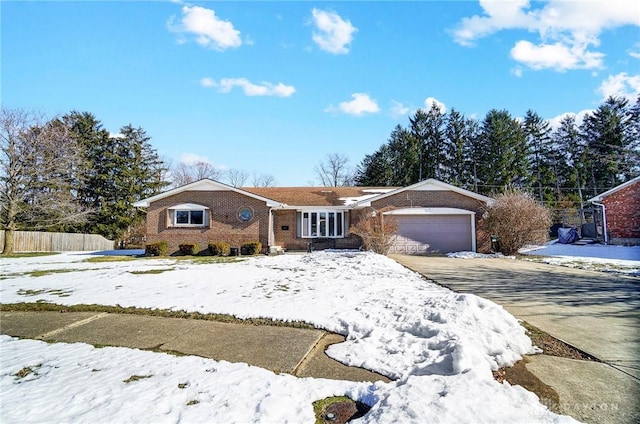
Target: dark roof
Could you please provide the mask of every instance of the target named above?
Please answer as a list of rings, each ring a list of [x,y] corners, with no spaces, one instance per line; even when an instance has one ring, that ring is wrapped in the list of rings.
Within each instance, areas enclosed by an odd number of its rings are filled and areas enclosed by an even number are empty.
[[[241,190],[260,196],[264,197],[292,206],[343,206],[366,196],[372,197],[388,191],[394,190],[394,187],[258,187],[242,187]],[[351,199],[351,200],[345,203],[345,199]]]

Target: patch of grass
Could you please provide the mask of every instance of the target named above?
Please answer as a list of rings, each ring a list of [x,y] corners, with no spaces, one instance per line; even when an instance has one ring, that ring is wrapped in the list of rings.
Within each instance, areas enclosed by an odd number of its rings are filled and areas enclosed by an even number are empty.
[[[171,258],[177,261],[189,261],[195,264],[230,263],[241,262],[247,259],[236,257],[230,257],[208,256],[176,256]]]
[[[189,383],[179,383],[178,386],[179,389],[184,389],[189,386]]]
[[[136,275],[153,274],[158,274],[169,271],[173,271],[175,269],[173,268],[166,268],[162,269],[156,269],[135,271],[128,271],[132,274]]]
[[[89,258],[82,261],[82,262],[93,263],[115,262],[128,261],[136,260],[136,257],[132,256],[98,256],[90,258]]]
[[[122,381],[126,384],[144,379],[147,379],[152,377],[152,375],[133,375],[131,376],[125,380]]]
[[[543,350],[543,354],[548,355],[579,360],[583,360],[600,362],[598,359],[562,341],[557,339],[545,332],[521,320],[521,325],[525,328],[527,334],[531,340],[533,345],[537,346]]]
[[[23,273],[23,275],[27,275],[33,277],[39,277],[52,274],[66,273],[73,272],[81,271],[85,271],[86,270],[78,269],[50,269],[48,270],[41,270],[31,271]]]
[[[47,290],[43,289],[32,290],[30,289],[19,289],[17,292],[18,295],[25,296],[34,296],[39,295],[45,292]]]
[[[0,254],[0,259],[7,258],[28,258],[33,257],[60,255],[60,252],[26,252],[24,253],[15,253],[10,255],[6,255]]]
[[[37,375],[37,373],[30,367],[24,367],[15,374],[14,375],[17,379],[21,379],[26,377],[31,374],[33,374]],[[33,368],[41,367],[40,366],[42,365],[38,365]]]
[[[188,401],[186,405],[189,406],[191,406],[199,403],[199,401],[197,400],[192,400]]]
[[[300,321],[285,321],[266,318],[257,318],[241,319],[232,315],[220,314],[205,314],[196,312],[178,311],[162,309],[151,309],[131,307],[98,305],[94,304],[66,305],[62,305],[51,303],[30,302],[32,303],[20,303],[0,304],[0,311],[5,312],[30,311],[81,312],[102,312],[164,317],[173,318],[196,319],[230,323],[276,326],[309,329],[314,329],[313,325]]]
[[[50,294],[55,295],[59,297],[68,297],[74,292],[70,290],[56,289],[39,289],[35,290],[27,289],[19,289],[17,292],[18,295],[25,296],[34,296],[42,294]]]

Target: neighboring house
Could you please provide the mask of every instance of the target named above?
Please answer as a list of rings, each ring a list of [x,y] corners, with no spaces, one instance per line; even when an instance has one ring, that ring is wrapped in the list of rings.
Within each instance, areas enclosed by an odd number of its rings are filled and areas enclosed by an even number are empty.
[[[350,226],[369,215],[378,212],[393,218],[399,227],[391,252],[415,254],[426,253],[442,253],[454,251],[488,251],[490,247],[489,237],[484,228],[483,216],[490,198],[432,179],[426,180],[404,188],[347,187],[235,188],[207,178],[137,202],[134,206],[147,209],[147,242],[167,240],[171,252],[176,252],[180,243],[197,242],[204,250],[209,242],[226,241],[236,248],[249,241],[260,241],[265,248],[295,250],[307,250],[311,242],[319,248],[358,249],[361,245],[361,239],[349,231]]]
[[[640,245],[640,176],[639,176],[597,196],[588,200],[591,204],[603,209],[605,233],[609,243],[615,244],[632,245]]]

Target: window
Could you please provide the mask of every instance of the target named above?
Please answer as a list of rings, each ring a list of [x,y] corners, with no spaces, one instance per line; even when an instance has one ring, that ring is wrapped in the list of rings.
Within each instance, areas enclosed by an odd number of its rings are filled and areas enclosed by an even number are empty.
[[[344,212],[324,211],[319,211],[317,212],[302,212],[302,218],[300,222],[302,227],[301,236],[304,238],[322,237],[329,238],[339,238],[344,237],[343,228]]]
[[[208,216],[207,215],[208,208],[195,204],[183,204],[168,208],[170,225],[176,227],[203,227],[207,225]]]

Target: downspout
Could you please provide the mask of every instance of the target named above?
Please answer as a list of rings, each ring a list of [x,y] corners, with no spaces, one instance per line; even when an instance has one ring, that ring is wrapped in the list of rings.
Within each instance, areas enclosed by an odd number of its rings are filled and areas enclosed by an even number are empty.
[[[605,245],[608,245],[608,235],[607,226],[606,209],[605,205],[601,203],[595,202],[591,202],[593,205],[598,206],[602,208],[603,218],[603,231],[605,243]]]
[[[472,250],[473,252],[477,252],[476,228],[475,221],[475,212],[470,215],[471,222],[472,242]]]
[[[268,241],[269,247],[273,246],[275,241],[274,229],[273,224],[273,208],[269,208],[269,212],[268,231]]]

